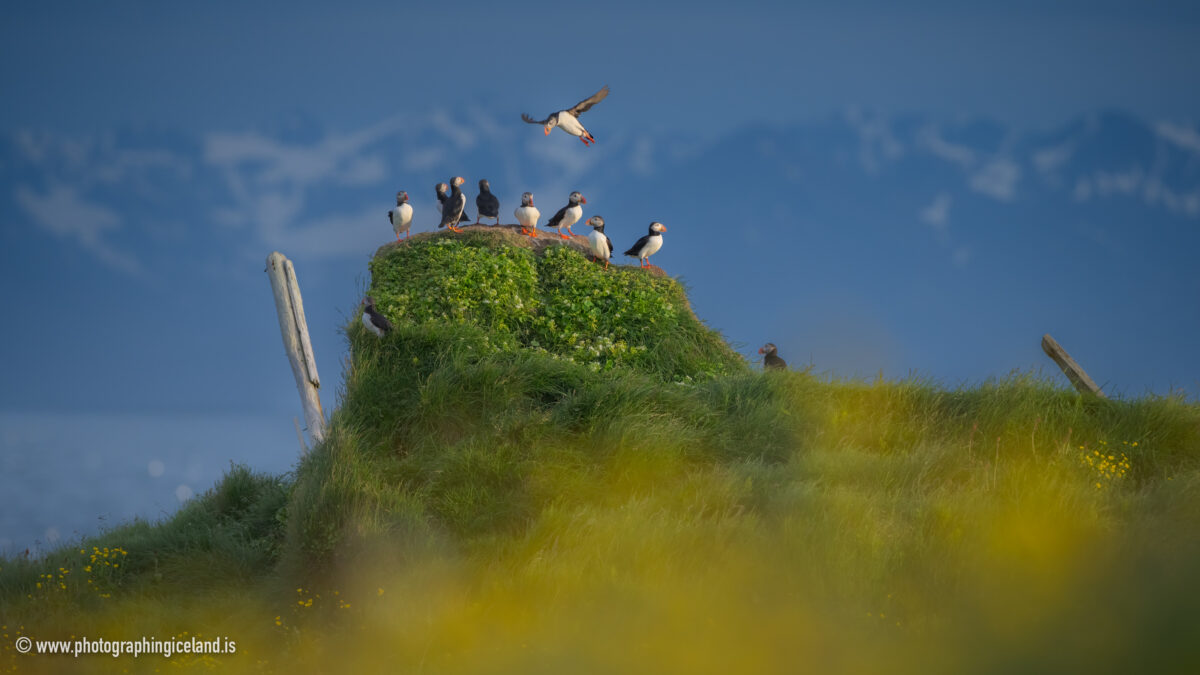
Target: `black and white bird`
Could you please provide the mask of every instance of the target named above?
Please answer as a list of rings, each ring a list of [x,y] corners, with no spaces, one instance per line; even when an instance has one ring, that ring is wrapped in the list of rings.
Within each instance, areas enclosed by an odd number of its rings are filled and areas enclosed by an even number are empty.
[[[551,218],[548,223],[548,227],[552,227],[557,228],[559,236],[564,239],[568,239],[568,235],[563,235],[561,231],[562,227],[566,227],[571,236],[575,236],[570,227],[581,219],[582,215],[582,209],[581,204],[586,204],[587,200],[577,191],[570,193],[568,204],[556,212]]]
[[[605,222],[601,216],[597,215],[590,218],[586,224],[592,227],[593,231],[588,235],[588,239],[594,260],[603,260],[607,270],[613,251],[613,246],[611,240],[604,232]]]
[[[362,322],[365,327],[377,336],[382,337],[392,330],[392,326],[388,320],[377,310],[374,299],[368,295],[365,299],[364,313],[362,315]]]
[[[540,217],[540,211],[533,205],[533,195],[529,192],[522,193],[521,206],[514,211],[514,215],[521,228],[521,233],[536,238],[537,236],[537,222]]]
[[[492,218],[496,218],[496,225],[499,225],[499,217],[500,201],[490,191],[490,185],[487,179],[481,179],[479,182],[479,194],[476,199],[477,211],[477,218],[474,224],[479,224],[479,220],[484,217]]]
[[[649,267],[648,258],[660,249],[663,243],[662,233],[668,230],[663,224],[656,221],[650,224],[648,234],[642,237],[628,250],[623,255],[639,258],[642,267]]]
[[[452,179],[450,183],[450,193],[443,203],[442,216],[439,228],[447,227],[454,232],[460,232],[457,225],[465,214],[466,196],[459,187],[466,181],[460,175]]]
[[[606,84],[601,90],[570,108],[553,113],[543,120],[536,120],[527,114],[522,113],[521,117],[526,123],[537,124],[544,126],[544,135],[549,135],[552,128],[557,127],[574,136],[579,137],[584,144],[594,143],[595,139],[579,121],[578,117],[606,97],[609,93],[609,88]]]
[[[787,365],[785,361],[777,355],[777,347],[772,343],[767,343],[757,351],[764,355],[763,362],[764,369],[786,369]]]
[[[437,183],[435,188],[437,199],[436,207],[439,213],[442,213],[445,202],[449,199],[449,185],[445,183]],[[459,222],[469,222],[469,218],[465,212],[460,217]]]
[[[396,196],[396,208],[388,211],[388,218],[396,235],[397,241],[400,241],[400,234],[404,232],[406,240],[408,238],[413,216],[413,211],[412,206],[408,203],[409,197],[406,191],[399,191]]]

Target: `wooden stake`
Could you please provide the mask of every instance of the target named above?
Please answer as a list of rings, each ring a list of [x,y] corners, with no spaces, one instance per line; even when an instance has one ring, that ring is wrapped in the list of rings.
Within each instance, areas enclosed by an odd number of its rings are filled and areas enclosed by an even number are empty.
[[[319,382],[314,356],[309,338],[300,292],[291,262],[279,252],[273,252],[267,259],[267,270],[272,287],[283,342],[298,388],[309,434],[315,444],[324,441],[324,417],[318,392]]]
[[[293,416],[294,425],[302,455],[306,455],[308,450],[307,444],[305,442],[301,428],[297,417]]]
[[[1101,390],[1082,368],[1070,356],[1048,333],[1042,337],[1041,345],[1045,353],[1056,362],[1075,388],[1081,393],[1094,395],[1102,398],[1106,398]]]

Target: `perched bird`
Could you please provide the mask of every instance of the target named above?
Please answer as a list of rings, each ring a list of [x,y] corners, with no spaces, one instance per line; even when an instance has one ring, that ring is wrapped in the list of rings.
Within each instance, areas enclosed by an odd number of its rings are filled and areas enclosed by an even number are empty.
[[[570,227],[577,222],[582,216],[582,209],[581,204],[586,204],[587,200],[577,191],[570,193],[568,204],[555,213],[548,222],[548,227],[553,227],[557,228],[559,236],[564,239],[568,239],[568,235],[563,235],[561,231],[562,227],[566,227],[571,236],[575,236]]]
[[[407,192],[401,191],[396,194],[396,201],[397,205],[395,209],[388,211],[388,217],[389,221],[392,225],[398,242],[403,231],[406,240],[408,238],[413,216],[413,210],[411,205],[407,203],[409,199]]]
[[[613,250],[613,246],[610,238],[604,233],[605,221],[601,216],[597,215],[589,219],[586,224],[594,229],[588,236],[590,246],[594,260],[601,259],[604,261],[606,270],[609,264]]]
[[[461,177],[454,177],[450,183],[450,194],[443,203],[442,216],[439,228],[447,227],[454,232],[459,232],[457,225],[464,214],[466,202],[466,196],[459,187],[466,181]]]
[[[652,222],[649,227],[648,234],[642,237],[628,250],[623,254],[625,255],[639,258],[643,268],[649,266],[648,257],[656,252],[661,248],[663,241],[662,233],[668,230],[662,223],[656,222]]]
[[[777,355],[777,347],[772,343],[768,343],[758,350],[759,354],[764,354],[763,365],[765,369],[786,369],[787,365],[785,361]]]
[[[570,108],[553,113],[543,120],[536,120],[527,114],[522,113],[521,117],[526,123],[543,125],[545,135],[549,135],[552,128],[556,126],[566,132],[581,139],[585,146],[595,142],[595,138],[583,126],[578,119],[581,114],[606,97],[609,93],[609,88],[606,84],[601,90]]]
[[[388,320],[377,310],[374,299],[368,295],[365,299],[364,312],[362,316],[362,322],[367,329],[378,336],[381,337],[392,330],[392,326]]]
[[[521,233],[537,238],[537,222],[540,217],[540,211],[533,205],[533,195],[529,192],[525,192],[522,196],[521,206],[514,211],[514,215],[521,228]]]
[[[499,215],[500,201],[490,191],[490,187],[489,182],[485,179],[479,180],[479,194],[476,199],[476,203],[478,212],[475,224],[479,224],[479,220],[484,217],[492,218],[496,218],[496,225],[499,225]]]
[[[438,203],[435,205],[439,213],[443,213],[443,207],[447,199],[449,199],[449,185],[445,183],[438,183],[435,187]],[[469,218],[466,214],[464,208],[464,212],[460,217],[459,222],[469,222]]]

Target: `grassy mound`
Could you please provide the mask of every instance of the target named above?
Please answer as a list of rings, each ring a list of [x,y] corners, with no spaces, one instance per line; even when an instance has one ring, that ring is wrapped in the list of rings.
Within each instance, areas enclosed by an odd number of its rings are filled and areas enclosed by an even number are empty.
[[[42,560],[0,560],[0,624],[33,636],[180,634],[235,637],[239,653],[208,659],[173,657],[172,664],[253,671],[606,672],[756,672],[1195,671],[1200,584],[1200,405],[1176,397],[1092,400],[1036,377],[1016,376],[954,391],[923,381],[829,381],[806,373],[753,371],[692,315],[677,282],[628,268],[603,270],[569,247],[523,248],[494,235],[433,236],[384,250],[372,263],[371,292],[397,328],[380,340],[352,320],[344,395],[325,441],[284,482],[240,469],[164,524],[126,526]],[[56,669],[63,663],[0,650],[0,667]],[[153,670],[162,661],[92,657],[91,666]]]
[[[570,245],[549,245],[537,252],[521,245],[525,238],[502,232],[482,232],[456,237],[417,238],[404,245],[391,247],[371,261],[371,293],[381,311],[395,324],[413,326],[472,326],[484,332],[486,349],[497,351],[524,350],[556,356],[602,371],[627,367],[679,382],[745,371],[746,365],[715,332],[708,329],[691,313],[684,290],[677,281],[620,265],[605,269],[591,262]],[[360,344],[351,333],[352,345]]]

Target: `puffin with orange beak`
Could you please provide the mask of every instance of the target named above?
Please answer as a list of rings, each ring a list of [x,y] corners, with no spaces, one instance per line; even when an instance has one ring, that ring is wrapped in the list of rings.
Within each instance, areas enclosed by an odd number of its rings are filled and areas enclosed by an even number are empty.
[[[757,352],[764,355],[763,363],[764,369],[782,370],[787,368],[787,364],[777,353],[777,347],[772,343],[767,343]]]
[[[540,217],[540,211],[533,205],[533,196],[529,191],[522,194],[522,204],[513,212],[521,228],[521,234],[536,238],[537,236],[537,222]]]
[[[639,258],[641,267],[649,267],[648,258],[662,247],[663,241],[662,233],[668,230],[662,223],[655,221],[650,224],[648,230],[648,234],[640,238],[624,255]]]
[[[606,84],[601,90],[570,108],[553,113],[543,120],[536,120],[527,114],[522,113],[521,117],[526,123],[542,125],[544,129],[544,134],[548,135],[555,126],[574,136],[579,137],[584,144],[594,143],[595,139],[579,121],[578,117],[606,97],[609,93],[609,88]]]
[[[574,191],[569,196],[569,203],[556,212],[548,222],[547,226],[556,228],[560,237],[564,239],[569,239],[567,235],[562,234],[561,229],[565,226],[572,237],[574,234],[570,227],[579,221],[582,216],[582,209],[581,204],[586,204],[587,200],[578,191]]]
[[[466,196],[459,187],[466,181],[461,177],[454,177],[450,182],[450,193],[443,205],[442,218],[438,228],[447,228],[454,232],[460,232],[457,226],[464,213],[466,202]]]

